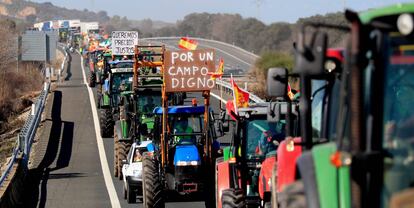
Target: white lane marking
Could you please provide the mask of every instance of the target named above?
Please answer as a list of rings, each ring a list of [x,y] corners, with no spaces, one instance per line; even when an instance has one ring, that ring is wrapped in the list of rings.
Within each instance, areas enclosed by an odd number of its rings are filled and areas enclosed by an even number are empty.
[[[250,67],[253,65],[249,63],[229,53],[225,52],[225,51],[213,46],[211,46],[204,44],[200,44],[199,42],[199,46],[200,45],[207,47],[213,48],[233,58],[239,61],[244,63]]]
[[[104,177],[105,184],[110,198],[111,204],[113,208],[119,208],[121,207],[119,199],[116,191],[114,185],[108,164],[106,155],[102,138],[100,132],[100,126],[97,111],[95,102],[93,94],[91,89],[87,84],[87,83],[84,66],[83,65],[83,58],[81,55],[81,65],[84,82],[88,90],[89,97],[92,110],[95,131],[99,154],[102,170]]]
[[[221,97],[217,95],[211,92],[210,91],[210,95],[211,95],[219,100],[220,100],[225,104],[228,102],[222,98],[219,98]]]

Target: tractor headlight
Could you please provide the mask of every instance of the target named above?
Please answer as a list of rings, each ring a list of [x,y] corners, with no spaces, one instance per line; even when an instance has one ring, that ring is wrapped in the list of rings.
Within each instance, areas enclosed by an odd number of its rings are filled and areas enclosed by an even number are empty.
[[[195,166],[200,165],[200,162],[198,161],[178,161],[176,164],[176,166]]]
[[[414,21],[412,15],[408,14],[402,14],[398,17],[397,22],[397,27],[399,31],[402,35],[408,35],[412,33],[414,28]]]

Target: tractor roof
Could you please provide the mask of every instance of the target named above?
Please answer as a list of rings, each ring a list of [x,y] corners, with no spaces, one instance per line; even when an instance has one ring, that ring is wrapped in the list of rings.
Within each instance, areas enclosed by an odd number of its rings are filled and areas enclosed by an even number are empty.
[[[133,73],[133,68],[112,68],[111,71],[113,73]]]
[[[132,60],[116,60],[112,61],[109,61],[108,64],[112,64],[125,63],[134,63],[134,61]]]
[[[204,106],[169,106],[168,109],[168,114],[203,114],[204,112]],[[163,108],[161,107],[156,107],[153,112],[156,114],[161,115],[162,115],[163,111]]]
[[[376,9],[372,9],[364,12],[359,12],[359,17],[362,23],[364,24],[368,24],[370,23],[377,18],[387,16],[392,16],[401,14],[406,13],[414,13],[414,3],[398,3],[400,4],[396,4],[389,6]]]

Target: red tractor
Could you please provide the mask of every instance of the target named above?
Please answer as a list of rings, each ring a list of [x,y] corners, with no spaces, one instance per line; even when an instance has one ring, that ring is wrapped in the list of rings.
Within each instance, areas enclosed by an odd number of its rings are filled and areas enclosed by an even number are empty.
[[[230,147],[225,147],[223,157],[217,159],[216,164],[216,208],[251,207],[270,207],[270,199],[272,168],[277,160],[276,151],[281,141],[285,139],[287,126],[285,120],[287,113],[290,109],[289,105],[294,105],[295,112],[293,116],[297,118],[297,105],[286,102],[276,101],[278,102],[255,104],[248,107],[239,109],[237,114],[232,110],[228,113],[235,121],[236,127],[233,133],[232,141]],[[269,107],[275,108],[275,119],[268,121],[267,116]],[[231,102],[227,102],[228,106],[232,106]]]

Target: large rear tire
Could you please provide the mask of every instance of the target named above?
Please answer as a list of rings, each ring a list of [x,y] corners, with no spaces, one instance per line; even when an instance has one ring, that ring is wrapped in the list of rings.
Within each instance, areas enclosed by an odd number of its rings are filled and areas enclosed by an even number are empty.
[[[100,119],[100,123],[101,133],[102,137],[109,138],[107,137],[112,137],[111,133],[113,132],[114,127],[114,123],[112,113],[113,112],[109,109],[103,109],[101,110]]]
[[[157,160],[154,159],[152,155],[144,154],[143,159],[143,176],[142,174],[143,182],[143,207],[148,208],[165,208],[165,203],[163,193],[163,188],[160,180],[159,167]]]
[[[118,177],[119,174],[118,169],[118,146],[119,140],[117,135],[115,131],[114,132],[114,161],[113,163],[114,177]]]
[[[119,144],[118,147],[118,179],[121,180],[123,179],[122,166],[122,160],[128,159],[127,158],[127,156],[131,146],[131,143],[128,141],[119,141],[118,144]]]
[[[238,189],[227,189],[222,191],[222,208],[242,208],[246,207],[245,201],[245,197],[242,190]]]
[[[278,207],[283,208],[303,208],[307,207],[306,204],[306,200],[304,192],[304,188],[303,181],[299,180],[287,186],[286,187],[279,195],[278,199],[280,206]]]

